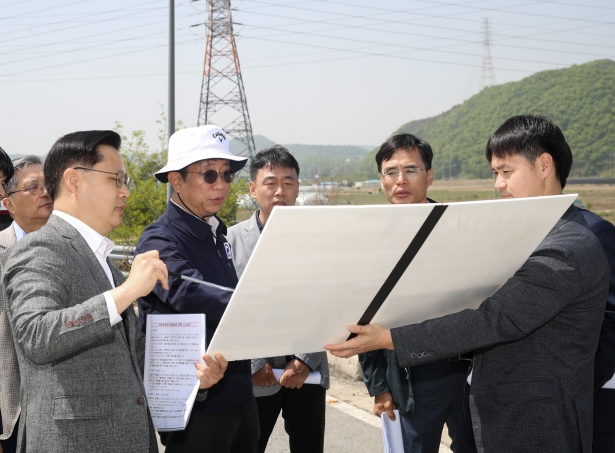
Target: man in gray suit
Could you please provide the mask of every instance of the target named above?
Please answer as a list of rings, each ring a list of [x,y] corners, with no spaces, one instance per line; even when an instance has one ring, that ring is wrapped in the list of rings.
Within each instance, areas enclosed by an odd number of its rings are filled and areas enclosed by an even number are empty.
[[[271,357],[252,360],[252,377],[258,409],[260,429],[259,452],[264,453],[270,436],[276,423],[280,410],[285,421],[285,429],[289,436],[290,449],[291,453],[306,452],[315,453],[323,451],[325,427],[325,399],[326,391],[329,387],[329,373],[326,352],[319,352],[282,357]],[[293,206],[299,194],[299,166],[296,160],[284,147],[277,145],[259,152],[252,160],[250,166],[250,192],[252,197],[256,198],[260,208],[249,219],[230,228],[227,237],[232,249],[233,261],[238,277],[242,274],[271,213],[275,206]],[[321,385],[303,385],[310,371],[319,371],[321,375]],[[278,384],[272,368],[285,369]]]
[[[325,346],[334,354],[343,357],[378,348],[394,349],[401,366],[412,366],[471,351],[475,354],[468,405],[478,452],[592,452],[593,368],[600,330],[604,315],[609,284],[609,267],[600,244],[577,209],[571,206],[521,268],[491,297],[485,300],[477,310],[468,310],[416,324],[388,330],[378,325],[350,326],[349,330],[359,336],[342,344]],[[496,175],[496,187],[504,198],[518,198],[561,194],[572,164],[572,154],[561,131],[548,117],[523,115],[506,120],[489,139],[486,154]]]
[[[142,378],[145,341],[132,307],[133,301],[151,291],[157,281],[167,288],[167,271],[156,250],[136,256],[127,281],[108,256],[114,244],[105,236],[121,224],[130,180],[119,152],[120,136],[112,131],[88,131],[69,134],[59,139],[48,154],[44,167],[45,184],[56,209],[45,226],[28,235],[15,246],[6,264],[4,281],[9,302],[9,321],[13,332],[21,375],[21,412],[17,451],[54,453],[67,452],[158,452],[157,442],[150,416]],[[198,364],[202,388],[213,385],[223,375],[224,361],[217,365],[206,356],[207,366]]]
[[[14,245],[28,234],[41,228],[47,221],[53,210],[53,203],[44,186],[43,166],[41,159],[37,156],[31,155],[18,159],[14,163],[14,176],[7,181],[6,186],[7,197],[3,199],[3,204],[10,213],[14,221],[8,228],[0,232],[0,274],[2,274],[7,260]],[[7,310],[7,299],[4,284],[0,281],[0,369],[2,369],[2,379],[0,379],[0,408],[2,412],[2,425],[3,431],[0,440],[2,447],[2,453],[11,453],[16,451],[17,425],[20,413],[20,378],[17,357],[8,321]]]

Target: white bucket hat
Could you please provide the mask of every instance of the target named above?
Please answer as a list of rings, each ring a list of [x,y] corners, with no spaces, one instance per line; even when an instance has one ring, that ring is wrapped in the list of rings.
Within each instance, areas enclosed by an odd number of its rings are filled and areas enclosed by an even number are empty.
[[[227,135],[220,127],[213,125],[207,125],[198,127],[179,130],[172,135],[169,141],[168,160],[167,165],[155,173],[155,177],[160,181],[164,183],[168,183],[168,173],[174,171],[178,171],[193,163],[207,159],[229,159],[231,171],[237,172],[243,168],[247,162],[247,158],[231,154],[229,147],[229,140]]]

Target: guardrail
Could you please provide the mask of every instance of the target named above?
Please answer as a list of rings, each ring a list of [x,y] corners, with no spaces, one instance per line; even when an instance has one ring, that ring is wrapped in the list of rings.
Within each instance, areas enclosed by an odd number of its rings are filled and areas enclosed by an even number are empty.
[[[110,259],[124,261],[128,261],[133,259],[135,252],[135,247],[131,246],[114,246],[109,256]]]

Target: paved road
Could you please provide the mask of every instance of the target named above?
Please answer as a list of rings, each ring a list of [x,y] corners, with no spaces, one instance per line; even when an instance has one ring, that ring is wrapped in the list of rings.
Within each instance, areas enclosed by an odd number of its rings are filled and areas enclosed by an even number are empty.
[[[383,452],[382,434],[380,429],[357,419],[345,413],[334,407],[327,405],[326,410],[326,418],[325,453],[379,453]],[[272,435],[269,441],[266,453],[285,453],[289,452],[288,438],[283,426],[283,419],[280,417]]]
[[[383,447],[381,430],[344,413],[338,409],[327,405],[326,410],[326,421],[325,452],[330,453],[379,453],[383,452]],[[266,453],[289,453],[288,436],[284,430],[282,417],[280,416],[268,444]],[[159,442],[159,451],[164,453],[164,448]]]

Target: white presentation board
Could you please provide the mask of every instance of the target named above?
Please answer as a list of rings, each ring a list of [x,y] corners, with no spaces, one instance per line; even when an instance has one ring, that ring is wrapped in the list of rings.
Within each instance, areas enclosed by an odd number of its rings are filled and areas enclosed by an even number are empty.
[[[373,317],[372,322],[391,328],[423,321],[469,308],[476,308],[506,282],[517,271],[573,202],[577,195],[559,196],[440,204],[288,207],[274,209],[208,348],[208,352],[220,352],[229,360],[234,360],[322,351],[325,344],[341,342],[348,337],[347,326],[358,322],[374,300],[413,240],[420,248]]]

